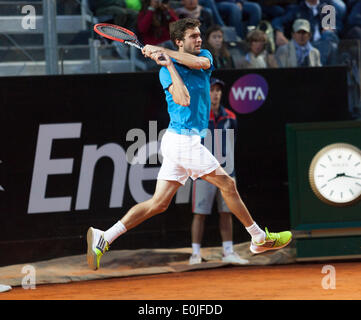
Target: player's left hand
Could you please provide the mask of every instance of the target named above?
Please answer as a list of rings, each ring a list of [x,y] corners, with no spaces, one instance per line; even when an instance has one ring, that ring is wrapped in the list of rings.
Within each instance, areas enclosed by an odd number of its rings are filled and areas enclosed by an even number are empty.
[[[158,52],[163,52],[163,48],[161,47],[150,45],[145,45],[142,50],[142,52],[145,57],[152,58],[151,55]]]
[[[156,52],[152,54],[151,57],[158,65],[162,66],[166,66],[166,67],[171,65],[172,63],[171,59],[170,58],[166,53],[160,52]]]

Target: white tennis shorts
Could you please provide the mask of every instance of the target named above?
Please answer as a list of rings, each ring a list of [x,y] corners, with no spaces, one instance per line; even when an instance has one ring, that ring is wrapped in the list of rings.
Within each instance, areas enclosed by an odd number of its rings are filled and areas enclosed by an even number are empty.
[[[160,151],[163,157],[163,161],[157,179],[162,180],[178,181],[180,183],[184,185],[189,177],[190,177],[194,180],[217,169],[220,165],[218,161],[206,147],[201,144],[201,137],[197,135],[181,135],[167,130],[162,139]]]

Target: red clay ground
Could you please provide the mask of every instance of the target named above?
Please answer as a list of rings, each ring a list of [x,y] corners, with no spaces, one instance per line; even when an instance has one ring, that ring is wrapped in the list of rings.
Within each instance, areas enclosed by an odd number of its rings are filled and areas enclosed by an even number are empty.
[[[330,274],[322,274],[322,268],[326,263],[310,264],[299,264],[268,266],[230,267],[189,272],[142,276],[79,282],[74,282],[66,284],[39,285],[33,290],[25,290],[20,287],[15,287],[12,291],[0,294],[0,300],[74,300],[86,300],[90,299],[119,300],[291,300],[297,299],[308,300],[325,300],[332,299],[336,300],[351,299],[359,300],[361,296],[361,262],[327,262],[336,269],[336,289],[326,289],[322,288],[322,279]]]

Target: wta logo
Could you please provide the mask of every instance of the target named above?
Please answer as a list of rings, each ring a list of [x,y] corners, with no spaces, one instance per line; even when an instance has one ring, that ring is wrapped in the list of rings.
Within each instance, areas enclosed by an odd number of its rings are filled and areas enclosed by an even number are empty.
[[[268,91],[268,85],[266,81],[262,76],[255,74],[249,74],[238,79],[233,85],[229,93],[229,102],[232,108],[238,113],[244,114],[253,112],[259,108],[265,101],[267,97]]]

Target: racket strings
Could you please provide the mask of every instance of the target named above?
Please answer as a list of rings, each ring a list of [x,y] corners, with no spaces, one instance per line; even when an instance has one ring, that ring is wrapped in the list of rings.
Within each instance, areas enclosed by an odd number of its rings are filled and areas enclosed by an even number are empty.
[[[119,29],[114,28],[112,27],[104,26],[99,28],[101,32],[112,37],[121,39],[127,41],[133,41],[133,42],[137,40],[135,37]]]

